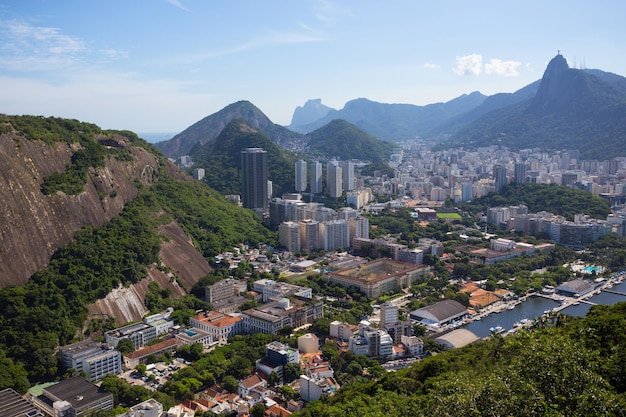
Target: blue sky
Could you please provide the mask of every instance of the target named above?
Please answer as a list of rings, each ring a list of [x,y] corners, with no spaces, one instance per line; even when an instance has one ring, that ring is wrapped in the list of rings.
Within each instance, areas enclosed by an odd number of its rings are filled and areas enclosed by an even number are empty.
[[[626,76],[626,2],[608,0],[590,1],[441,1],[401,0],[385,2],[378,0],[331,1],[323,0],[118,0],[96,1],[74,0],[0,0],[0,113],[65,117],[93,123],[108,129],[125,129],[141,132],[178,132],[235,101],[248,99],[276,123],[288,125],[295,108],[312,98],[321,98],[324,104],[339,109],[349,100],[362,97],[385,103],[408,103],[420,105],[446,101],[473,91],[489,94],[514,91],[540,78],[549,60],[560,50],[571,66],[600,69]]]

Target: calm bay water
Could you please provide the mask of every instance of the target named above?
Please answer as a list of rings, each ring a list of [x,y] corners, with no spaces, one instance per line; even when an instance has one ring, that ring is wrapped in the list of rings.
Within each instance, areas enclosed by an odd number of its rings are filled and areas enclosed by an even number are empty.
[[[617,294],[608,291],[615,291],[624,294],[626,294],[626,281],[616,285],[609,289],[603,291],[599,294],[594,295],[587,301],[601,305],[612,305],[621,302],[626,302],[626,295]],[[562,310],[562,313],[573,316],[582,317],[586,316],[592,306],[584,302],[579,304],[570,306]]]
[[[468,329],[481,338],[488,337],[491,333],[491,328],[499,326],[506,330],[512,329],[515,323],[523,319],[527,319],[532,320],[542,315],[546,310],[550,310],[559,305],[559,302],[541,297],[530,297],[522,303],[517,305],[513,310],[507,310],[497,313],[493,313],[479,321],[475,321],[462,327]],[[601,305],[611,305],[621,302],[626,302],[626,290],[626,281],[611,287],[608,291],[615,291],[623,294],[617,294],[603,290],[600,294],[593,295],[588,301]],[[572,305],[562,310],[563,314],[580,317],[584,317],[589,311],[592,305],[582,302],[577,305]]]
[[[462,327],[471,331],[479,337],[482,338],[489,336],[491,333],[490,328],[500,326],[506,330],[512,329],[515,323],[525,319],[532,320],[542,315],[546,310],[550,310],[561,304],[556,301],[542,297],[535,296],[529,298],[521,304],[516,305],[513,310],[507,310],[497,313],[493,313],[483,318],[479,321],[475,321]]]

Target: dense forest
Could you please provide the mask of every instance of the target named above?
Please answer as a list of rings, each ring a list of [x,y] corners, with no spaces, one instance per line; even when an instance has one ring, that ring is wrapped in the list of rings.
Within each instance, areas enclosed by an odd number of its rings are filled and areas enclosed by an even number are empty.
[[[490,193],[485,196],[460,205],[459,208],[471,213],[486,212],[489,207],[499,207],[523,204],[527,206],[529,213],[544,211],[563,216],[572,221],[576,214],[586,214],[593,218],[605,219],[611,211],[609,204],[602,198],[585,191],[554,184],[544,184],[526,183],[521,185],[509,184],[499,193]]]

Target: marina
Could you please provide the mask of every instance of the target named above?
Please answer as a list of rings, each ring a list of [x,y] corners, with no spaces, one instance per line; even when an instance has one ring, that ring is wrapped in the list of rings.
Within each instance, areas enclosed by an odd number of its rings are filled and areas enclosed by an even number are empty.
[[[626,282],[622,281],[624,272],[613,275],[610,279],[602,283],[593,291],[577,298],[560,296],[555,294],[534,294],[524,297],[519,301],[512,302],[488,309],[480,313],[469,322],[461,327],[470,331],[480,338],[485,338],[497,334],[510,334],[515,332],[518,328],[529,325],[532,321],[545,314],[553,312],[559,312],[570,316],[585,317],[593,305],[611,305],[621,302],[626,302]]]

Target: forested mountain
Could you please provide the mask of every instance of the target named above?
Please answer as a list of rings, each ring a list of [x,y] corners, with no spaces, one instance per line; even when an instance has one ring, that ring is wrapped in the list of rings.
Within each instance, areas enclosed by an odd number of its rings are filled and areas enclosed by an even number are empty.
[[[277,145],[258,129],[252,127],[245,121],[241,119],[235,119],[226,125],[219,135],[213,140],[198,148],[191,155],[194,162],[194,167],[205,168],[205,180],[209,186],[223,194],[241,194],[241,151],[246,148],[253,147],[263,148],[268,154],[268,177],[273,183],[275,191],[278,196],[285,192],[291,192],[294,187],[294,176],[296,156],[292,153]]]
[[[453,135],[449,144],[455,146],[476,147],[494,145],[503,145],[515,150],[535,147],[546,150],[575,149],[581,151],[581,157],[587,159],[607,159],[621,155],[626,155],[626,78],[596,70],[583,70],[570,68],[563,56],[557,55],[550,62],[533,97],[509,106],[501,107],[482,116]]]
[[[344,160],[357,159],[375,162],[388,162],[391,154],[393,150],[396,146],[391,142],[383,141],[369,134],[364,132],[355,126],[343,120],[336,119],[326,125],[312,132],[307,135],[309,139],[306,152],[328,159],[336,157]]]
[[[274,142],[282,146],[286,143],[302,136],[270,121],[264,113],[248,101],[238,101],[227,106],[221,110],[202,119],[175,136],[171,140],[154,144],[168,157],[173,158],[193,153],[201,146],[214,140],[231,121],[237,119],[242,119],[250,126],[260,131]]]
[[[0,265],[3,288],[0,292],[0,388],[13,387],[21,391],[39,380],[56,376],[58,369],[54,353],[58,346],[69,343],[87,323],[89,305],[104,297],[114,289],[132,287],[165,276],[164,284],[151,298],[159,297],[160,291],[171,294],[171,282],[188,290],[210,270],[207,259],[243,241],[253,245],[263,242],[274,243],[275,235],[267,230],[252,213],[229,202],[221,195],[200,182],[194,181],[133,133],[101,130],[97,126],[72,120],[26,116],[0,116],[0,195],[4,202],[0,207]],[[163,252],[175,235],[174,229],[185,232],[188,245],[178,245],[176,254]],[[185,306],[193,311],[195,300]],[[189,264],[199,264],[181,267],[180,259]],[[144,287],[150,293],[152,287],[146,283]]]

